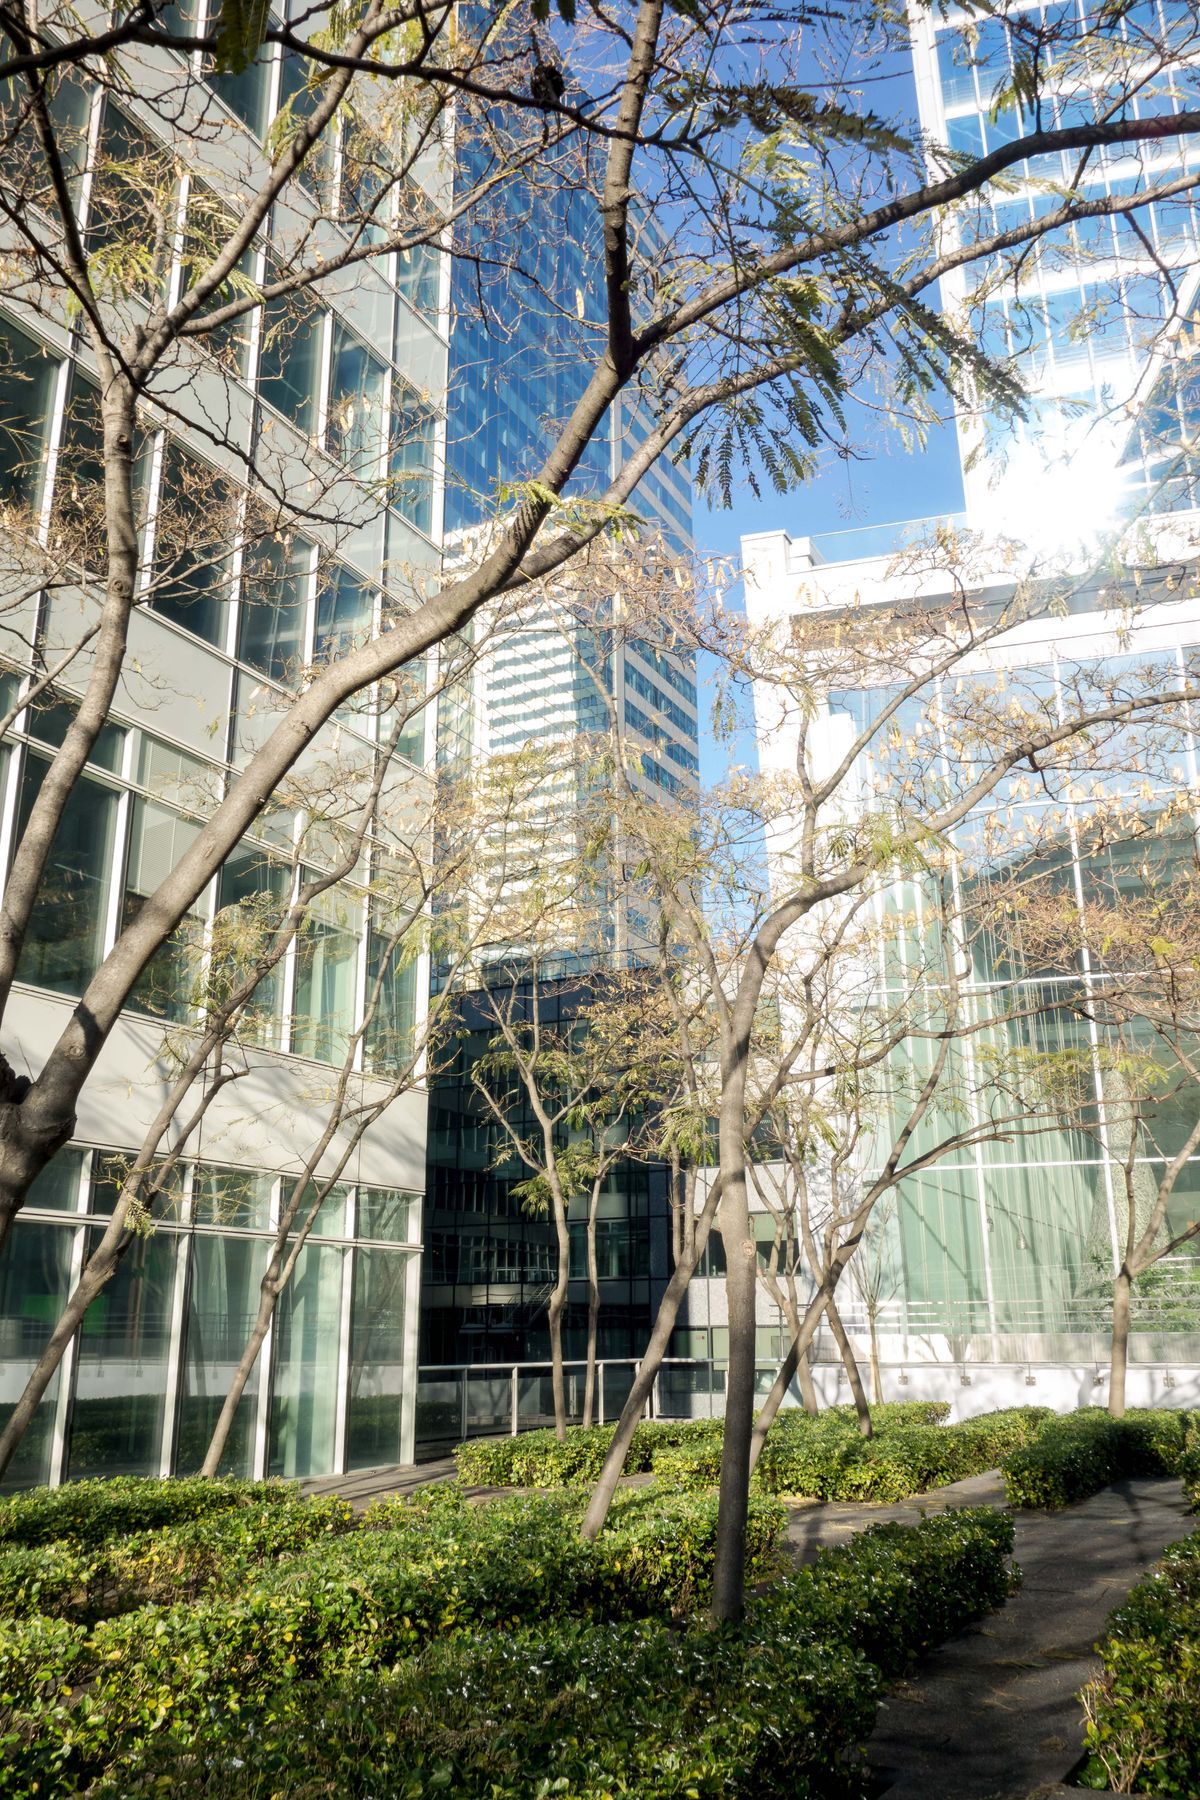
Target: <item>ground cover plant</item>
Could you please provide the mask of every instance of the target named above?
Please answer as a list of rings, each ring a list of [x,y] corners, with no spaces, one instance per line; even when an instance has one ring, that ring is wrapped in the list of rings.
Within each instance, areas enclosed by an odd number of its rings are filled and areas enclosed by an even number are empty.
[[[1087,1762],[1079,1780],[1085,1788],[1141,1793],[1169,1800],[1192,1800],[1200,1790],[1200,1535],[1170,1546],[1153,1572],[1133,1589],[1123,1606],[1112,1614],[1101,1647],[1102,1673],[1082,1694],[1087,1723],[1086,1738]]]
[[[575,1598],[561,1588],[563,1564],[546,1565],[548,1597],[543,1617],[468,1624],[400,1655],[360,1618],[349,1639],[293,1644],[296,1664],[257,1686],[247,1679],[244,1643],[236,1709],[205,1679],[206,1705],[145,1718],[135,1748],[127,1737],[99,1746],[109,1759],[88,1792],[97,1800],[171,1792],[178,1800],[291,1800],[333,1794],[355,1800],[433,1800],[434,1795],[494,1800],[552,1794],[575,1800],[621,1795],[657,1800],[856,1795],[863,1791],[863,1749],[885,1679],[903,1672],[921,1651],[1007,1597],[1012,1521],[992,1511],[953,1512],[915,1527],[880,1526],[753,1593],[744,1626],[710,1629],[691,1614],[622,1616],[615,1609],[580,1618]],[[446,1494],[418,1508],[390,1504],[364,1521],[359,1548],[424,1526],[444,1552],[456,1528],[482,1532],[492,1556],[509,1560],[536,1518],[548,1523],[538,1548],[548,1556],[575,1501],[525,1498],[474,1509]],[[644,1493],[622,1498],[618,1512],[653,1536],[657,1503]],[[675,1520],[704,1519],[704,1496],[675,1496]],[[41,1793],[73,1793],[65,1778]]]
[[[1132,1410],[1119,1420],[1100,1409],[1090,1408],[1051,1418],[1032,1442],[1008,1455],[1003,1465],[1007,1498],[1014,1507],[1056,1510],[1085,1498],[1122,1477],[1185,1474],[1197,1430],[1196,1416],[1182,1411]]]

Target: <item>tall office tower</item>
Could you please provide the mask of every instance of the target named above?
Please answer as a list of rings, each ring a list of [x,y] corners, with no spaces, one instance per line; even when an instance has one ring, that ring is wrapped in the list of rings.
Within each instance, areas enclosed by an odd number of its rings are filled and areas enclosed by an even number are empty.
[[[439,253],[360,259],[344,281],[318,285],[302,307],[283,299],[170,361],[139,412],[140,590],[115,703],[59,826],[5,1022],[4,1052],[18,1072],[40,1068],[90,978],[317,664],[376,633],[440,568],[441,491],[430,454],[441,432],[449,277]],[[424,966],[397,962],[382,894],[393,813],[420,811],[427,722],[418,713],[402,735],[379,816],[352,876],[326,889],[283,960],[260,985],[231,1051],[239,1077],[218,1093],[192,1138],[154,1231],[136,1235],[72,1345],[6,1478],[13,1484],[105,1474],[195,1472],[254,1319],[282,1197],[306,1169],[348,1056],[355,1105],[380,1098],[427,989]],[[255,822],[142,977],[82,1094],[72,1140],[36,1181],[0,1255],[0,1417],[15,1400],[113,1206],[115,1185],[167,1092],[217,983],[308,876],[332,868],[387,724],[385,697],[352,700],[309,745],[290,785]],[[306,1475],[401,1460],[411,1456],[426,1098],[409,1090],[362,1137],[298,1258],[236,1417],[223,1465],[234,1474]],[[0,329],[0,508],[5,519],[1,713],[16,708],[0,751],[0,854],[6,862],[89,677],[88,643],[50,691],[26,703],[33,681],[96,623],[100,477],[96,363],[68,308],[40,297],[7,224]],[[53,116],[106,308],[159,255],[151,298],[180,292],[208,240],[220,243],[278,154],[279,111],[312,105],[303,59],[270,46],[244,73],[208,78],[197,59],[145,45],[105,68],[97,85],[72,75],[57,89]],[[238,292],[361,240],[362,196],[387,194],[388,143],[360,114],[277,205],[240,269]],[[24,153],[21,108],[0,102],[0,170],[7,220]],[[444,193],[446,164],[435,150],[413,172],[410,199]],[[44,583],[14,580],[13,556],[23,541]],[[338,1133],[315,1168],[327,1177],[346,1139]],[[366,995],[382,972],[381,1002],[367,1022]]]
[[[591,175],[566,152],[539,162],[538,185],[507,181],[473,219],[453,266],[447,416],[446,556],[467,555],[522,482],[534,478],[605,347],[600,225]],[[544,752],[545,774],[524,813],[526,862],[579,869],[589,817],[606,801],[590,769],[585,740],[607,733],[611,706],[630,746],[632,778],[652,797],[688,797],[698,785],[698,700],[694,662],[667,641],[632,635],[622,626],[617,572],[610,592],[596,578],[582,596],[568,578],[499,626],[466,685],[440,702],[439,756],[445,766],[469,766],[522,749]],[[433,1081],[422,1307],[422,1429],[428,1438],[446,1434],[439,1412],[457,1377],[427,1365],[514,1362],[548,1355],[546,1308],[554,1268],[552,1222],[528,1216],[511,1192],[522,1171],[501,1158],[498,1132],[470,1078],[492,1035],[484,995],[467,993],[462,1000],[464,1037],[456,1063]],[[652,1284],[666,1279],[666,1170],[625,1163],[613,1169],[601,1206],[602,1347],[613,1358],[639,1355],[651,1314]],[[652,923],[616,897],[601,860],[591,865],[578,921],[565,928],[558,960],[542,957],[540,1011],[546,1030],[568,1029],[587,969],[652,947]],[[643,542],[685,559],[692,549],[691,487],[686,464],[662,461],[643,481],[629,504],[643,522]],[[566,492],[576,500],[599,494],[646,429],[645,415],[623,398],[586,452]],[[464,183],[476,185],[505,160],[505,121],[492,118],[471,129],[460,120],[458,163]],[[576,1247],[565,1328],[568,1356],[583,1353],[586,1309],[581,1225],[571,1221]],[[493,1428],[488,1378],[470,1381],[473,1429]],[[479,973],[487,981],[489,959],[509,980],[527,945],[495,944]],[[509,838],[503,864],[508,892],[521,880],[522,855]],[[651,220],[641,221],[639,263],[652,266],[658,241]],[[622,554],[638,555],[627,536]]]
[[[600,224],[592,175],[566,151],[539,164],[538,184],[507,181],[473,217],[452,271],[446,455],[446,555],[462,554],[505,508],[519,484],[532,479],[587,384],[606,341]],[[636,776],[649,792],[687,796],[699,780],[697,694],[694,661],[665,642],[640,641],[613,627],[619,602],[594,582],[585,600],[574,593],[568,579],[498,632],[475,675],[469,705],[460,696],[445,710],[447,747],[475,758],[541,745],[557,763],[545,797],[546,817],[564,820],[563,849],[571,848],[569,822],[579,809],[579,739],[607,729],[610,703],[636,755]],[[691,486],[686,464],[664,459],[645,477],[629,503],[650,539],[686,559],[692,550]],[[623,397],[582,458],[566,494],[581,501],[599,494],[648,428],[644,414]],[[502,122],[460,128],[459,177],[471,187],[490,176],[506,152]],[[659,240],[652,220],[643,218],[636,261],[651,267]]]
[[[1064,530],[1064,516],[1103,525],[1129,512],[1189,511],[1200,504],[1200,397],[1191,320],[1200,281],[1194,196],[1185,194],[1124,216],[1086,218],[1021,259],[1018,271],[1001,280],[996,263],[966,267],[943,278],[943,307],[953,312],[974,292],[984,303],[984,348],[1016,362],[1034,394],[1028,419],[1017,427],[966,409],[958,415],[968,509],[976,523],[1039,539]],[[1105,116],[1117,83],[1133,91],[1120,112],[1145,117],[1195,107],[1200,89],[1200,30],[1194,5],[1146,0],[1117,9],[1087,0],[1065,7],[1006,0],[985,14],[920,5],[909,8],[920,118],[936,167],[947,168],[936,147],[973,155],[994,150],[1034,127],[1033,114],[1010,101],[1014,70],[1039,55],[1041,99],[1037,124],[1049,128]],[[1196,139],[1184,137],[1086,152],[1055,152],[1018,165],[969,207],[955,212],[949,228],[965,243],[1053,210],[1068,186],[1086,195],[1121,195],[1194,172],[1200,153]],[[1037,33],[1046,26],[1049,45],[1037,50]]]

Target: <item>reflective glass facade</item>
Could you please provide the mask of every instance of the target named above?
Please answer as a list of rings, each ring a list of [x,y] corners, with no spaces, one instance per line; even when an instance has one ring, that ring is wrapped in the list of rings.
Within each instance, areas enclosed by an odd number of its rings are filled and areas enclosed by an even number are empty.
[[[542,1361],[550,1355],[546,1308],[558,1266],[553,1221],[547,1216],[531,1216],[511,1189],[529,1174],[515,1157],[502,1154],[507,1141],[470,1078],[471,1067],[488,1049],[496,1033],[481,998],[467,994],[461,1000],[463,1030],[455,1060],[431,1085],[420,1355],[421,1365]],[[641,1354],[657,1300],[669,1273],[668,1172],[664,1165],[623,1162],[614,1165],[601,1198],[597,1234],[602,1299],[599,1326],[599,1356],[627,1358]],[[571,1208],[571,1281],[564,1327],[564,1356],[581,1358],[586,1352],[585,1200]],[[579,1005],[579,988],[563,984],[543,989],[540,1005],[543,1023],[551,1031],[570,1019]],[[509,1113],[519,1131],[533,1131],[533,1115],[515,1093]]]
[[[514,484],[532,479],[581,397],[606,343],[601,226],[592,187],[565,160],[562,167],[540,168],[537,184],[507,183],[468,220],[466,254],[453,263],[448,387],[446,526],[452,544],[505,509]],[[632,644],[613,662],[586,628],[564,629],[561,612],[528,617],[489,654],[476,680],[474,747],[478,754],[509,751],[525,744],[557,745],[608,727],[604,695],[612,697],[620,724],[638,751],[647,788],[675,796],[693,791],[698,778],[698,723],[694,661],[668,645]],[[661,534],[676,554],[688,558],[692,549],[692,496],[688,464],[663,460],[645,477],[628,504],[651,534]],[[569,494],[600,495],[625,458],[644,441],[650,422],[645,412],[622,399],[586,450],[567,488]],[[464,191],[491,173],[497,151],[462,133],[457,178]],[[651,220],[638,224],[639,255],[652,257],[656,231]],[[564,774],[568,812],[574,786]]]
[[[1008,504],[1007,528],[1017,528],[1012,505],[1033,506],[1038,470],[1071,457],[1081,470],[1078,499],[1100,509],[1134,505],[1156,511],[1188,510],[1200,503],[1194,451],[1200,400],[1188,333],[1197,297],[1197,215],[1192,196],[1186,194],[1122,216],[1087,218],[1022,257],[1018,274],[996,279],[997,265],[985,262],[944,279],[944,304],[955,304],[982,281],[989,284],[982,341],[989,352],[1013,358],[1034,399],[1024,424],[960,414],[965,452],[983,446],[982,462],[964,472],[969,506],[982,515],[994,500]],[[1033,114],[1018,104],[1012,90],[1017,63],[1028,62],[1039,26],[1051,34],[1041,57],[1044,94],[1038,124],[1048,129],[1110,116],[1116,84],[1134,93],[1121,105],[1121,116],[1152,118],[1195,107],[1200,88],[1195,8],[1165,0],[1141,0],[1114,10],[1093,0],[1037,4],[1008,0],[987,14],[913,8],[914,57],[922,125],[934,143],[971,156],[989,152],[1034,129]],[[955,216],[961,242],[974,241],[1056,209],[1070,184],[1085,196],[1123,196],[1194,172],[1200,145],[1187,137],[1077,152],[1058,152],[1017,165]]]
[[[224,326],[168,373],[169,408],[144,407],[137,440],[136,508],[142,583],[117,700],[56,833],[6,1019],[5,1054],[35,1069],[89,979],[188,846],[315,665],[378,634],[440,570],[448,272],[443,254],[424,247],[357,266],[353,283],[268,304],[261,319]],[[316,1141],[342,1064],[368,1099],[411,1050],[428,963],[393,944],[386,806],[352,876],[329,887],[255,994],[236,1031],[239,1077],[206,1114],[152,1229],[132,1236],[112,1279],[93,1304],[5,1482],[196,1470],[255,1315],[281,1195]],[[77,1144],[59,1153],[34,1188],[0,1259],[0,1416],[15,1401],[113,1205],[117,1182],[205,1011],[245,977],[305,883],[332,870],[388,720],[388,698],[371,690],[349,702],[312,744],[290,794],[266,809],[146,968],[81,1100]],[[411,1455],[424,1151],[425,1094],[406,1092],[361,1140],[302,1252],[235,1420],[223,1465],[234,1473],[315,1475]],[[0,496],[62,561],[44,590],[7,607],[0,667],[0,710],[18,708],[0,750],[0,865],[6,868],[87,675],[87,656],[65,670],[59,687],[22,707],[34,680],[93,618],[102,553],[98,395],[86,340],[7,292],[0,306]],[[199,63],[162,52],[155,78],[206,112],[207,128],[177,147],[170,139],[171,108],[64,84],[83,183],[81,221],[90,253],[117,242],[124,184],[158,170],[173,213],[162,280],[175,289],[232,226],[230,193],[266,167],[278,110],[312,107],[301,60],[272,47],[244,73],[205,83]],[[243,260],[238,278],[261,286],[285,267],[298,222],[311,227],[319,196],[330,251],[388,152],[363,119],[343,122]],[[419,707],[406,721],[394,766],[393,803],[410,819],[433,728]],[[373,231],[429,209],[426,192],[391,186]],[[371,978],[390,960],[397,967],[363,1042],[358,1042]],[[278,494],[311,498],[299,531]],[[424,694],[424,668],[406,670],[408,693]],[[421,178],[442,186],[431,156]]]
[[[4,1492],[38,1482],[120,1473],[154,1475],[197,1471],[255,1315],[275,1211],[289,1180],[266,1172],[195,1163],[183,1166],[168,1209],[151,1234],[134,1236],[107,1288],[97,1297],[3,1483]],[[398,1462],[410,1451],[415,1374],[412,1361],[418,1291],[420,1195],[400,1191],[349,1187],[330,1195],[335,1217],[303,1249],[235,1418],[221,1469],[228,1474],[300,1476]],[[103,1223],[119,1161],[109,1153],[70,1145],[36,1184],[0,1262],[0,1419],[15,1400]]]

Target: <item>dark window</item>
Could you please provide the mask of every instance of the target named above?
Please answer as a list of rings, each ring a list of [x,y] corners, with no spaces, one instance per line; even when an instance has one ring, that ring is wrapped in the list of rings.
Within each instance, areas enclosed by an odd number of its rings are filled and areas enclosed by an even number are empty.
[[[208,467],[169,441],[165,450],[155,535],[155,576],[152,599],[153,609],[211,644],[222,646],[225,640],[226,606],[230,596],[231,547],[237,527],[237,502],[233,488]]]
[[[39,344],[0,315],[0,502],[35,507],[40,495],[48,420],[52,404],[57,364]]]

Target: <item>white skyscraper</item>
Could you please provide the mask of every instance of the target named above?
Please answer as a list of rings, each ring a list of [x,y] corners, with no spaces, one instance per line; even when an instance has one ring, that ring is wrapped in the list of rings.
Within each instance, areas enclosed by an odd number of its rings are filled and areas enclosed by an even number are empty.
[[[1101,526],[1131,507],[1159,513],[1194,509],[1200,463],[1187,447],[1197,439],[1200,405],[1191,322],[1198,290],[1197,215],[1190,193],[1118,217],[1094,216],[1053,234],[1000,280],[996,261],[971,264],[943,278],[942,306],[953,315],[985,283],[983,347],[1012,359],[1033,395],[1026,421],[1017,425],[964,408],[958,416],[967,504],[974,524],[1033,537],[1074,524]],[[1100,0],[1053,7],[1005,0],[990,15],[912,6],[913,55],[920,117],[931,160],[944,173],[948,152],[981,155],[1030,132],[1110,116],[1118,87],[1125,93],[1119,115],[1147,117],[1195,106],[1200,79],[1196,8],[1145,0],[1095,29]],[[951,220],[948,230],[964,243],[1048,214],[1070,189],[1087,197],[1127,195],[1168,184],[1196,167],[1200,142],[1182,136],[1088,152],[1057,152],[1018,164]],[[1047,33],[1038,64],[1038,111],[1013,104],[1014,71],[1031,67],[1039,29]]]

